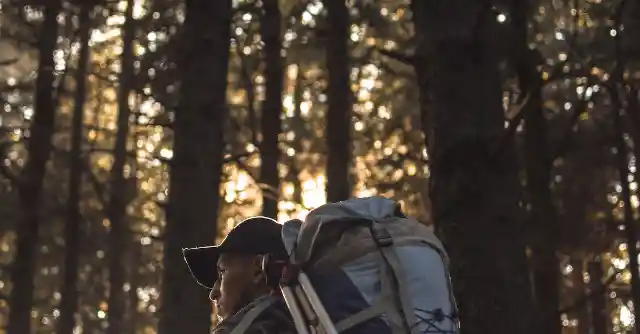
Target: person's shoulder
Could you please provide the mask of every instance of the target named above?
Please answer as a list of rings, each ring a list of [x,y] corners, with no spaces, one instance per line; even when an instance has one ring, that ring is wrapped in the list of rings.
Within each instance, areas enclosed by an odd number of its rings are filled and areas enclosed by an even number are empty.
[[[284,302],[278,301],[263,311],[260,315],[249,327],[246,332],[246,334],[294,334],[296,333],[292,318]]]

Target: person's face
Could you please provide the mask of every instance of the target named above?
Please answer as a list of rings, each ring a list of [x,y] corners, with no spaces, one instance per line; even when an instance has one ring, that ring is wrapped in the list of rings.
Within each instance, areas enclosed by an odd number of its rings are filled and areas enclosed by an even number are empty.
[[[221,254],[217,263],[218,277],[210,294],[210,298],[214,303],[217,310],[218,316],[224,319],[234,314],[251,301],[254,290],[260,271],[253,256],[245,256],[229,254]]]

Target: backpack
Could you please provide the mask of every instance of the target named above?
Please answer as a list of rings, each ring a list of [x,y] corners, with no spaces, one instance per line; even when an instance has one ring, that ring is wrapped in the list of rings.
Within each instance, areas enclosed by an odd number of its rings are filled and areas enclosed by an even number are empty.
[[[443,246],[431,230],[414,219],[405,216],[397,203],[389,199],[377,196],[350,200],[324,205],[310,212],[304,221],[292,220],[283,224],[282,236],[285,246],[291,257],[290,272],[283,284],[295,288],[290,291],[310,293],[319,301],[330,319],[332,330],[318,329],[318,320],[309,321],[308,315],[306,326],[310,331],[297,327],[299,333],[394,334],[442,333],[451,334],[458,333],[457,310],[448,272],[448,258]],[[294,305],[290,294],[285,294],[285,298],[297,324],[300,320],[293,311],[301,308]],[[304,278],[313,287],[295,287],[296,277]],[[301,305],[308,312],[309,306]]]

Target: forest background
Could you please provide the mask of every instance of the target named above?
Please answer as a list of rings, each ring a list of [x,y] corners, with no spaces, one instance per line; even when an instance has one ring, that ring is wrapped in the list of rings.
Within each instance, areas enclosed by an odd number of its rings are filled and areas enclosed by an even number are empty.
[[[180,255],[181,247],[212,244],[243,218],[259,214],[285,219],[300,217],[321,204],[357,196],[383,195],[399,201],[407,213],[436,228],[452,257],[452,272],[464,334],[510,333],[575,334],[637,333],[634,305],[640,305],[640,280],[638,273],[638,157],[640,153],[640,2],[629,0],[311,0],[2,0],[0,10],[0,261],[0,333],[71,333],[145,334],[206,333],[211,325],[211,306],[204,291],[192,281]]]

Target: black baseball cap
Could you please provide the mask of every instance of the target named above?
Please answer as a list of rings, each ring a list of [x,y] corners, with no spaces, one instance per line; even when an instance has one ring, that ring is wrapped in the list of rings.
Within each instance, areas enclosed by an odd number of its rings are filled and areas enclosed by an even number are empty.
[[[278,260],[286,261],[288,258],[281,236],[282,225],[270,218],[258,216],[244,220],[231,230],[222,242],[216,246],[210,246],[190,248],[183,249],[183,255],[187,265],[192,275],[199,284],[209,289],[212,289],[218,277],[217,266],[218,257],[223,253],[230,253],[256,255],[270,255]]]

